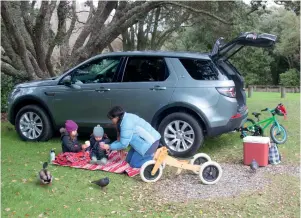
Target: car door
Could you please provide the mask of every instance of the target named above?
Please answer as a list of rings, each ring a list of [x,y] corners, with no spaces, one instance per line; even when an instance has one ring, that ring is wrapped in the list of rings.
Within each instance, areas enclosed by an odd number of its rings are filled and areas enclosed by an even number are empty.
[[[274,46],[275,42],[276,42],[277,36],[270,34],[265,33],[261,34],[259,34],[248,32],[244,32],[246,33],[243,33],[239,36],[228,43],[224,43],[222,38],[218,39],[215,44],[211,53],[211,56],[213,60],[224,60],[224,61],[228,59],[238,52],[241,49],[246,46],[258,47],[263,48],[268,48]]]
[[[81,127],[92,127],[98,124],[102,125],[108,122],[106,115],[111,106],[111,101],[108,94],[111,86],[117,83],[117,78],[122,60],[122,57],[104,57],[95,59],[80,66],[64,77],[54,91],[48,90],[48,92],[53,94],[51,105],[51,109],[55,118],[59,125],[63,125],[66,119],[71,119],[78,123]],[[66,77],[71,77],[71,86],[64,85],[63,82]]]
[[[119,105],[123,107],[128,112],[136,114],[150,122],[156,112],[161,108],[168,104],[174,91],[177,82],[177,78],[173,70],[171,63],[166,59],[162,57],[142,56],[130,56],[125,59],[124,69],[120,83],[115,91],[111,101],[112,106]]]

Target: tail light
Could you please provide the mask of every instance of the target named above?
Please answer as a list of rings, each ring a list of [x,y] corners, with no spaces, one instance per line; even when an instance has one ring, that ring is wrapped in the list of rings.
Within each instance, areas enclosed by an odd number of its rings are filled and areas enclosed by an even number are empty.
[[[242,114],[238,113],[234,115],[230,118],[232,119],[236,119],[241,117],[241,115]]]
[[[235,98],[236,96],[236,92],[234,87],[219,87],[217,88],[216,88],[218,92],[222,95],[232,98]]]

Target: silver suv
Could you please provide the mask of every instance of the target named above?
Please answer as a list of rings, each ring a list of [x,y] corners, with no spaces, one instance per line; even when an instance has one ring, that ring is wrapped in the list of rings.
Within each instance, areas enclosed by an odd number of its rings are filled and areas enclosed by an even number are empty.
[[[194,154],[203,143],[204,136],[214,136],[229,132],[239,128],[247,117],[248,111],[246,105],[243,79],[237,69],[227,60],[244,46],[269,47],[274,45],[277,36],[266,34],[243,33],[238,37],[225,45],[222,38],[216,41],[213,51],[209,54],[172,52],[121,52],[98,55],[68,70],[60,76],[44,80],[20,84],[15,87],[9,98],[9,120],[15,127],[19,135],[23,140],[32,141],[45,141],[51,138],[54,132],[64,125],[65,120],[71,119],[79,124],[80,132],[90,131],[95,124],[100,124],[107,128],[113,128],[106,116],[111,106],[120,105],[127,111],[138,115],[151,123],[162,135],[162,144],[166,145],[175,156],[188,156]]]

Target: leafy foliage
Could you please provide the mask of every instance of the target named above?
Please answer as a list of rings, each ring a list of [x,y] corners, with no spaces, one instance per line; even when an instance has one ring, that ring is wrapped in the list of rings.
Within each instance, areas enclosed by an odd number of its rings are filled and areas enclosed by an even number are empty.
[[[289,70],[281,74],[280,75],[280,84],[284,86],[300,86],[300,72],[299,72],[295,69],[289,69]]]
[[[24,80],[19,78],[8,76],[2,73],[1,74],[1,111],[2,113],[7,111],[7,103],[8,97],[10,93],[13,89],[13,87],[17,84],[21,82],[24,82]]]

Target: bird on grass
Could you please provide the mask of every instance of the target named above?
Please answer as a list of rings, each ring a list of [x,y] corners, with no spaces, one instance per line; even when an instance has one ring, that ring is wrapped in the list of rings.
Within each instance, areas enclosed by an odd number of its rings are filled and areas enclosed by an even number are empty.
[[[95,184],[101,187],[102,189],[107,186],[110,182],[109,178],[107,177],[94,181],[90,182],[94,184]]]
[[[250,165],[250,168],[253,173],[256,173],[256,171],[259,167],[259,166],[255,159],[253,159]]]
[[[48,162],[44,162],[43,167],[43,169],[41,169],[38,175],[38,178],[41,184],[42,185],[46,185],[51,184],[53,180],[53,176],[51,174],[49,170],[47,170],[48,164]]]

